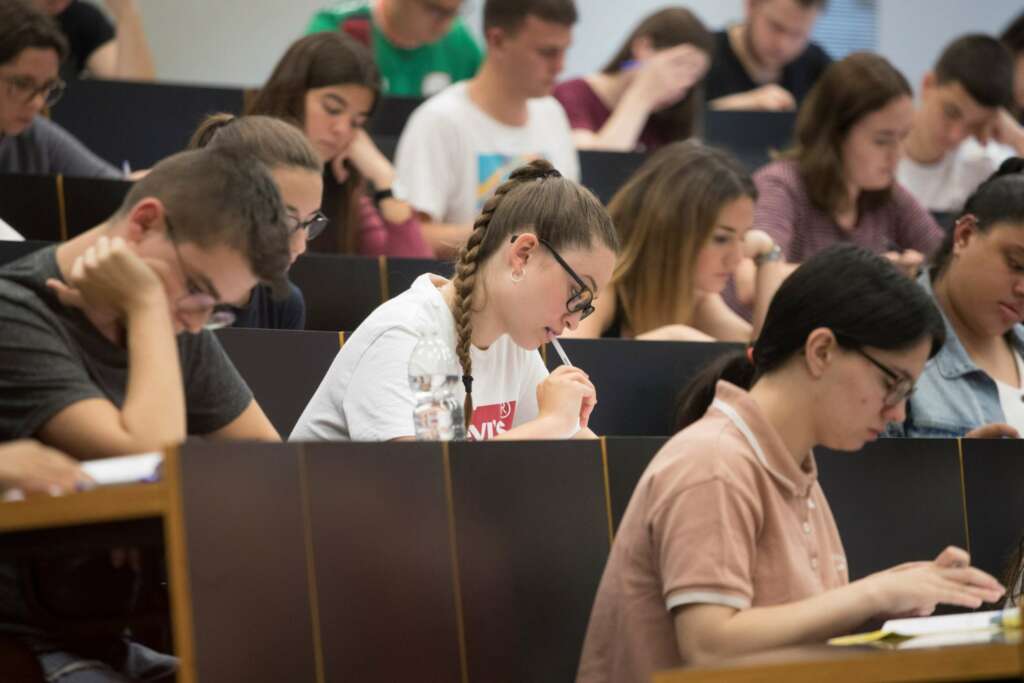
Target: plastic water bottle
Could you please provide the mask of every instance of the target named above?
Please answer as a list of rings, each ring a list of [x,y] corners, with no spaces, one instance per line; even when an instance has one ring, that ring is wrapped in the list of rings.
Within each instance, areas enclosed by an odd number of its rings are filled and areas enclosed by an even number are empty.
[[[463,406],[454,393],[461,376],[460,367],[453,352],[434,331],[419,339],[410,357],[408,373],[409,382],[417,400],[413,414],[416,440],[441,441],[462,440],[466,438]]]

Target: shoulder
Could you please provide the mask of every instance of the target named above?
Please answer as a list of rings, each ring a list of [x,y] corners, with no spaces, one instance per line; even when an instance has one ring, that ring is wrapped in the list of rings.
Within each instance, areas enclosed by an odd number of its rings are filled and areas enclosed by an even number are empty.
[[[459,16],[453,23],[449,31],[442,40],[453,44],[468,45],[470,44],[479,51],[479,46],[472,33],[466,25],[463,19]]]
[[[368,0],[341,0],[322,7],[314,16],[313,22],[332,22],[336,24],[349,18],[356,16],[370,16],[370,9]]]
[[[87,27],[99,25],[106,26],[111,26],[110,22],[105,14],[97,7],[91,3],[80,0],[75,0],[56,18],[61,25],[68,24],[79,28],[84,26]]]
[[[575,78],[559,83],[554,89],[553,96],[560,101],[567,97],[574,99],[586,96],[593,94],[593,90],[584,78]]]
[[[530,120],[530,125],[535,125],[537,121],[545,121],[556,120],[568,122],[564,107],[554,96],[549,95],[541,98],[530,99],[528,105]]]
[[[811,41],[797,60],[811,68],[823,70],[833,61],[829,54],[818,44]]]
[[[410,124],[426,120],[433,122],[448,122],[453,114],[462,113],[474,108],[466,91],[466,82],[459,82],[448,86],[443,90],[428,98],[414,110],[410,118]]]
[[[753,178],[759,191],[763,192],[770,189],[779,188],[786,188],[802,192],[804,185],[796,160],[788,159],[783,159],[771,162],[754,173]]]
[[[732,48],[729,41],[727,28],[715,32],[713,35],[713,45],[714,55],[712,56],[718,57],[723,55],[732,53]]]

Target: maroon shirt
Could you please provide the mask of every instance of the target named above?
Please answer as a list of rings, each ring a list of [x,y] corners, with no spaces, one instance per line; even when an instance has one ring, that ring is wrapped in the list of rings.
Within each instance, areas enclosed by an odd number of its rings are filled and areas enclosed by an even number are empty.
[[[567,114],[571,128],[599,132],[610,117],[612,113],[584,79],[580,78],[570,80],[557,85],[552,95],[561,103]],[[637,147],[641,151],[648,151],[656,149],[666,144],[671,140],[659,130],[650,118],[641,132]]]

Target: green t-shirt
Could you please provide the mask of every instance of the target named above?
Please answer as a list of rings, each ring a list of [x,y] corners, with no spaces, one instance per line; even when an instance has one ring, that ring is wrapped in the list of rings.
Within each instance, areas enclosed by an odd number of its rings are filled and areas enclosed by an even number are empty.
[[[392,44],[373,21],[372,14],[366,0],[344,0],[318,12],[307,27],[307,33],[341,30],[367,44],[371,41],[375,59],[382,76],[384,93],[398,96],[429,97],[453,82],[473,78],[482,62],[482,52],[460,17],[456,18],[449,32],[438,42],[411,49],[401,49]]]

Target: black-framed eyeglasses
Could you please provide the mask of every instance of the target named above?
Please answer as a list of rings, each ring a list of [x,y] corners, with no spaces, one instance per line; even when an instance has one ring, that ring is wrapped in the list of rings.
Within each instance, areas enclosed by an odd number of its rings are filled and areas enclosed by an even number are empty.
[[[43,96],[45,106],[52,106],[60,100],[66,88],[66,84],[61,78],[39,85],[31,77],[18,75],[2,77],[3,82],[7,84],[9,96],[13,99],[19,99],[22,103],[27,103],[39,95]]]
[[[320,235],[329,223],[329,219],[320,211],[318,211],[304,221],[300,220],[297,217],[289,215],[289,234],[293,235],[297,232],[302,229],[306,230],[306,242],[311,241]]]
[[[559,264],[573,279],[578,284],[579,290],[566,303],[567,311],[571,314],[579,313],[581,322],[594,312],[593,302],[595,298],[593,291],[584,282],[581,278],[558,253],[550,243],[543,238],[537,237],[538,241],[550,251],[552,255]],[[514,243],[518,236],[513,234],[510,241]]]
[[[886,395],[883,401],[886,408],[892,408],[910,397],[916,389],[914,380],[890,368],[876,359],[860,348],[856,348],[855,351],[883,372],[891,381]]]
[[[204,329],[215,330],[230,326],[234,322],[236,317],[234,312],[230,306],[219,302],[219,298],[202,287],[196,280],[182,256],[177,242],[174,238],[174,229],[169,217],[165,215],[168,237],[173,246],[179,266],[185,278],[186,293],[175,302],[175,308],[188,315],[196,315],[205,317]]]

